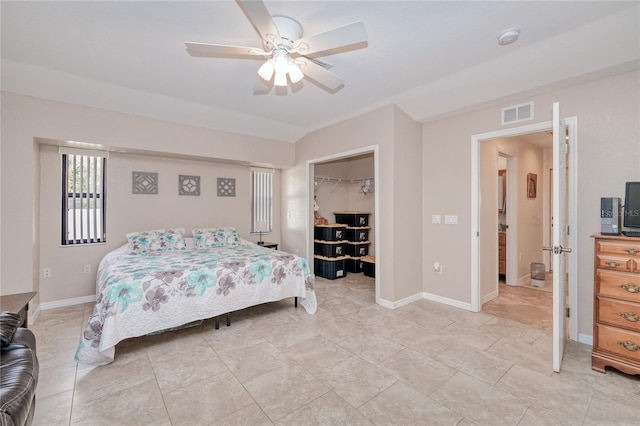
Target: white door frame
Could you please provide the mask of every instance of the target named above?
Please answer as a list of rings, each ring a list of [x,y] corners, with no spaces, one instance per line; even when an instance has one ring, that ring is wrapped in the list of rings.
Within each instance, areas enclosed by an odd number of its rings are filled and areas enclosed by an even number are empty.
[[[471,311],[480,312],[481,308],[480,285],[479,281],[480,271],[480,199],[479,188],[480,178],[479,174],[480,168],[480,142],[500,138],[504,138],[542,131],[548,131],[552,129],[552,121],[544,122],[479,134],[471,136],[471,242]],[[578,143],[577,136],[577,116],[565,118],[565,123],[569,130],[570,144],[571,148],[569,152],[569,227],[570,231],[569,238],[570,246],[573,250],[569,255],[569,304],[571,313],[570,320],[570,340],[578,340],[578,308],[577,261],[579,248],[577,242],[578,229],[577,212],[577,173],[578,169],[577,164]]]
[[[374,202],[374,230],[375,258],[380,259],[379,251],[380,249],[380,236],[383,231],[379,223],[379,213],[380,191],[381,185],[379,185],[379,149],[378,145],[373,145],[333,154],[309,160],[306,161],[307,197],[306,203],[308,220],[306,224],[306,236],[307,258],[312,269],[313,267],[313,246],[314,218],[313,211],[314,179],[315,173],[314,168],[316,163],[318,163],[347,158],[368,153],[373,153],[374,157],[374,178],[376,195]],[[379,296],[380,292],[380,261],[375,261],[375,299],[377,304],[382,304]]]

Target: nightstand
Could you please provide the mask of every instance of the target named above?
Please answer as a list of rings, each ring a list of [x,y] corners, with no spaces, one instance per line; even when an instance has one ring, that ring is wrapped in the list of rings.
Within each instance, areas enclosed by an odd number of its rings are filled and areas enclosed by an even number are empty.
[[[264,241],[263,244],[258,244],[261,245],[263,247],[272,249],[277,250],[278,250],[278,243],[268,242]]]

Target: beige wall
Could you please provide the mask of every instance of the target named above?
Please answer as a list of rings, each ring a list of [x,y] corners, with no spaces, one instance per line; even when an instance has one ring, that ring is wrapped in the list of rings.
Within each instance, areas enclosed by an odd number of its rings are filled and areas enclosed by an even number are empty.
[[[277,167],[293,166],[294,148],[292,144],[166,122],[2,92],[1,167],[2,208],[1,215],[1,242],[2,260],[0,277],[0,293],[5,294],[35,290],[58,301],[63,297],[44,289],[40,292],[40,240],[39,236],[40,210],[40,164],[39,147],[34,141],[35,137],[66,141],[77,141],[103,145],[111,149],[153,152],[174,157],[204,158],[243,163],[273,164]],[[72,294],[86,293],[86,284],[84,280],[79,284],[84,290]],[[55,265],[49,265],[59,270]]]
[[[640,102],[640,71],[635,71],[609,78],[512,102],[509,105],[531,100],[535,101],[535,122],[551,121],[552,102],[559,100],[564,117],[576,116],[578,120],[578,236],[578,272],[579,334],[592,335],[593,262],[593,242],[590,236],[599,231],[599,197],[604,196],[623,196],[625,181],[640,179]],[[473,236],[470,215],[471,180],[470,167],[472,135],[503,129],[500,120],[500,108],[508,105],[499,105],[495,107],[425,124],[423,128],[423,195],[425,202],[425,228],[423,236],[423,261],[426,266],[439,259],[445,266],[445,274],[437,275],[427,270],[423,278],[425,291],[470,304],[470,247]],[[431,225],[431,214],[446,214],[460,214],[458,226]]]

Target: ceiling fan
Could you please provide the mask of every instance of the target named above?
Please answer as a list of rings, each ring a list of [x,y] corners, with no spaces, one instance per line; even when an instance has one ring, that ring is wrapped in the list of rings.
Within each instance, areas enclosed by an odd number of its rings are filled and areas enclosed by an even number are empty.
[[[302,27],[296,20],[285,16],[271,16],[262,1],[248,0],[236,0],[262,39],[262,48],[236,46],[190,42],[185,43],[187,52],[193,57],[255,58],[263,57],[266,61],[257,71],[261,80],[255,90],[268,87],[262,81],[269,83],[273,80],[273,85],[283,87],[288,85],[288,81],[296,83],[307,77],[318,84],[334,91],[344,84],[344,80],[327,69],[332,66],[316,57],[349,46],[356,48],[364,47],[368,37],[363,23],[359,21],[313,35],[304,37]]]

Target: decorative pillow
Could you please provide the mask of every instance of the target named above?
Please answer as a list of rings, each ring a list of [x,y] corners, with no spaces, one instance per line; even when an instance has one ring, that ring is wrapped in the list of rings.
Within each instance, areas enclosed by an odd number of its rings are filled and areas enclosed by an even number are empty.
[[[22,322],[21,316],[15,313],[7,312],[2,312],[0,315],[0,345],[3,349],[10,344],[13,338],[15,332]]]
[[[234,227],[223,227],[225,228],[220,228],[224,233],[224,237],[225,245],[234,247],[239,245],[241,241],[239,235]]]
[[[185,251],[187,248],[185,242],[184,236],[185,230],[184,228],[168,228],[162,236],[163,240],[162,246],[164,250],[169,251]]]
[[[201,250],[207,250],[211,248],[227,246],[237,246],[240,242],[239,236],[235,228],[229,227],[223,228],[212,228],[192,229],[196,249]]]
[[[163,236],[165,233],[164,229],[157,230],[138,232],[126,234],[128,241],[128,247],[131,254],[145,254],[163,251]]]

